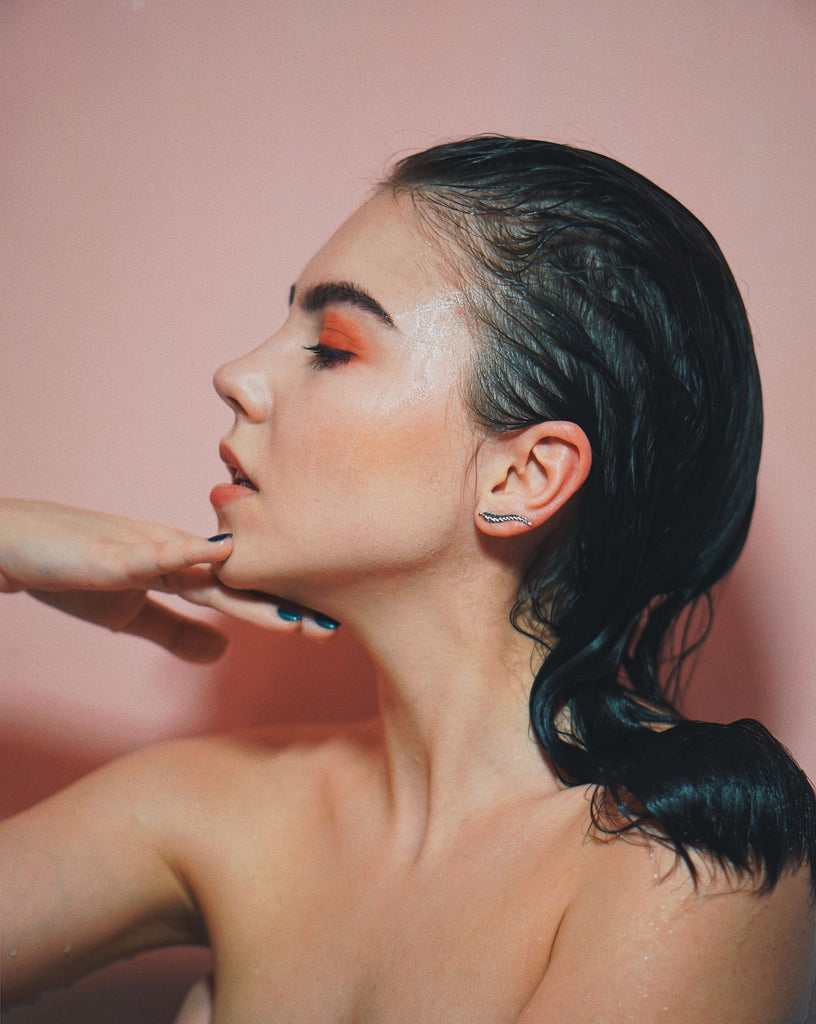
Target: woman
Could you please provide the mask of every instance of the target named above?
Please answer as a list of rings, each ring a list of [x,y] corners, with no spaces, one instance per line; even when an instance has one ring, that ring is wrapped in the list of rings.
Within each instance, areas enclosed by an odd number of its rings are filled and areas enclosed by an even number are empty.
[[[3,837],[5,912],[2,967],[10,1000],[138,950],[170,943],[209,942],[214,952],[214,984],[191,992],[181,1018],[245,1024],[330,1021],[785,1022],[803,1020],[814,975],[813,885],[816,814],[809,783],[780,746],[755,722],[718,726],[684,721],[668,700],[712,587],[733,564],[744,542],[753,505],[761,428],[759,385],[745,313],[732,277],[712,237],[684,208],[645,179],[605,157],[528,139],[478,138],[410,156],[310,262],[292,289],[290,317],[269,342],[218,371],[215,385],[236,416],[221,453],[233,479],[212,491],[221,533],[211,543],[165,528],[44,505],[5,503],[0,544],[3,590],[28,590],[75,614],[149,637],[192,659],[217,655],[219,639],[150,602],[148,589],[170,591],[241,617],[327,635],[340,621],[366,644],[378,668],[380,715],[374,722],[171,743],[125,758],[8,823]]]

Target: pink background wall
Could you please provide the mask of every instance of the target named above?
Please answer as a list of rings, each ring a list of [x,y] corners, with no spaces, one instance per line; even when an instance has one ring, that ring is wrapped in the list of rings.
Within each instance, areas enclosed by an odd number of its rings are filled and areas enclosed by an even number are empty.
[[[284,314],[287,289],[309,255],[362,198],[393,155],[468,133],[491,131],[552,138],[602,150],[645,172],[691,207],[716,234],[743,288],[755,329],[766,394],[767,432],[758,511],[746,554],[729,585],[690,707],[702,717],[759,716],[789,745],[811,774],[816,774],[816,585],[813,516],[816,488],[812,401],[816,372],[813,326],[816,7],[808,0],[536,0],[293,3],[287,0],[4,0],[0,8],[1,331],[0,474],[3,492],[99,507],[213,532],[208,490],[222,475],[216,445],[231,419],[209,386],[214,367],[270,334]],[[260,720],[357,714],[371,707],[369,668],[347,636],[321,650],[237,627],[229,656],[213,669],[190,668],[140,641],[104,634],[21,597],[4,598],[0,626],[0,756],[7,809],[40,795],[104,757],[155,739]],[[114,973],[118,1021],[129,1020],[124,993],[143,985],[133,1020],[163,1020],[176,993],[160,979],[178,963],[147,969],[157,1002],[152,1017],[142,981]],[[63,999],[86,999],[81,1011],[56,1002],[10,1015],[9,1020],[99,1020],[87,1002],[106,987],[97,981]]]

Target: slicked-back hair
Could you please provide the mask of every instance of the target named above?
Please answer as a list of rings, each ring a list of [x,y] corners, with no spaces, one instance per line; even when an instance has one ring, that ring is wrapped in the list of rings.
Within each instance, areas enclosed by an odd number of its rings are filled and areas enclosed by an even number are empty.
[[[641,175],[608,157],[555,143],[484,135],[431,149],[400,160],[383,186],[413,197],[418,213],[456,263],[478,339],[469,399],[475,418],[487,432],[508,432],[550,420],[575,421],[589,438],[593,461],[588,480],[572,502],[569,535],[557,546],[542,544],[526,568],[511,616],[517,628],[537,638],[548,651],[530,694],[531,727],[565,783],[595,783],[595,826],[613,832],[635,829],[673,847],[694,874],[693,849],[771,889],[786,867],[816,862],[816,804],[805,776],[765,728],[749,720],[723,725],[685,721],[672,703],[684,658],[703,640],[710,618],[712,588],[733,566],[745,542],[754,504],[762,434],[761,388],[747,315],[731,271],[711,234],[683,205]]]

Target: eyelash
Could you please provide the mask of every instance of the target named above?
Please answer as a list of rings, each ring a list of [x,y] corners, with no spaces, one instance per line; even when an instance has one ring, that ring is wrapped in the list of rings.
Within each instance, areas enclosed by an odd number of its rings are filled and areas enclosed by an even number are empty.
[[[341,365],[349,362],[353,357],[353,353],[317,343],[311,346],[304,346],[304,349],[312,354],[312,365],[317,369],[325,369],[337,365]]]

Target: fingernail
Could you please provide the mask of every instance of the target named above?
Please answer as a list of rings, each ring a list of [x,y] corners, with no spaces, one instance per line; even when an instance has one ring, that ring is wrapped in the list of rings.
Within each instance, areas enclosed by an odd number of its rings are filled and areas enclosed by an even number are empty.
[[[278,616],[285,621],[294,622],[300,621],[302,618],[302,613],[296,611],[296,610],[284,607],[278,607],[277,612]]]
[[[210,542],[219,542],[232,537],[232,533],[222,533],[209,537],[208,540]]]
[[[320,614],[315,614],[314,620],[317,625],[325,629],[334,630],[338,628],[340,624],[338,621]]]

